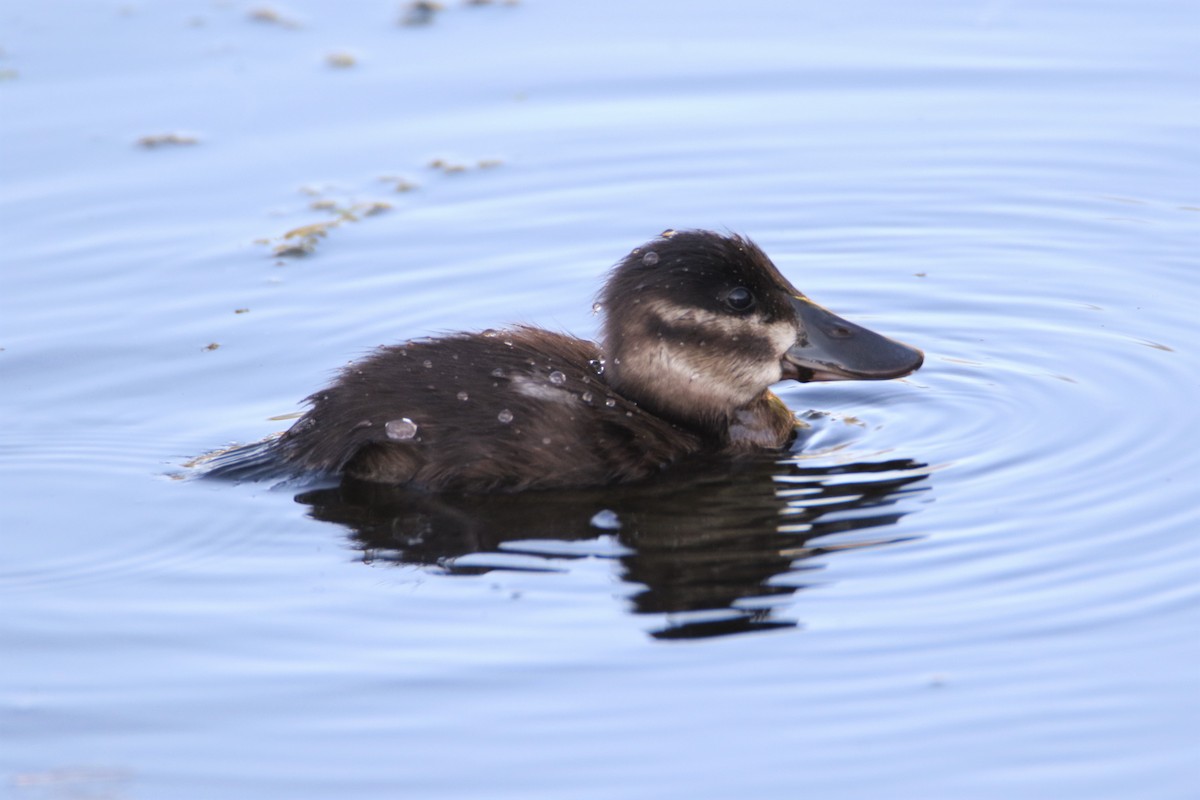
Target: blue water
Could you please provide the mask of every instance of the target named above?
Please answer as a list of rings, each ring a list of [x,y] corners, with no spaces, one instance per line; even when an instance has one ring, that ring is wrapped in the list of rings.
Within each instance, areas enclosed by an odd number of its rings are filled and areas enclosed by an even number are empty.
[[[253,20],[254,5],[197,2],[86,4],[16,0],[0,13],[0,797],[719,798],[744,795],[855,798],[1194,798],[1200,790],[1200,604],[1195,401],[1200,387],[1194,267],[1200,244],[1200,10],[1193,3],[760,3],[450,4],[426,26],[400,26],[401,6],[298,0],[274,8],[282,22]],[[186,480],[195,455],[270,434],[342,365],[382,342],[519,321],[594,336],[593,300],[611,263],[667,226],[729,229],[752,236],[801,290],[843,315],[926,350],[926,367],[904,382],[780,386],[780,394],[810,425],[804,447],[779,464],[688,470],[645,488],[440,502]],[[272,257],[285,232],[355,209],[304,257]],[[141,137],[171,135],[195,142],[143,147]]]

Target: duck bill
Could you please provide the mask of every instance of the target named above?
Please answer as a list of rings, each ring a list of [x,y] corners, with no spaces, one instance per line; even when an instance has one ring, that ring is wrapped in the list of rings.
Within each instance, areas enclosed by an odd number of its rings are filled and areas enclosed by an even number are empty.
[[[924,357],[920,350],[881,335],[842,318],[802,296],[796,296],[791,301],[801,332],[795,344],[785,352],[782,362],[784,378],[800,381],[879,380],[899,378],[912,373],[922,365]]]

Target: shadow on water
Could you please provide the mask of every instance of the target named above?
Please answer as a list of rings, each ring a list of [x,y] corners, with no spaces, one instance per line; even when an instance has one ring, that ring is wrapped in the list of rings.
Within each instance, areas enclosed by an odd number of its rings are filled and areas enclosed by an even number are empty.
[[[618,488],[499,495],[431,494],[403,488],[351,481],[297,495],[297,501],[311,506],[311,517],[349,527],[351,541],[363,554],[364,562],[430,566],[452,575],[476,575],[498,570],[560,570],[569,559],[601,556],[617,561],[623,581],[643,587],[632,595],[632,613],[664,615],[666,624],[650,634],[659,639],[700,638],[797,626],[795,621],[777,618],[777,610],[796,592],[811,584],[800,577],[820,567],[810,559],[836,551],[895,543],[911,537],[887,537],[885,529],[917,508],[904,500],[924,490],[929,467],[909,459],[900,459],[816,467],[799,460],[762,459],[733,464],[693,463],[646,483]]]

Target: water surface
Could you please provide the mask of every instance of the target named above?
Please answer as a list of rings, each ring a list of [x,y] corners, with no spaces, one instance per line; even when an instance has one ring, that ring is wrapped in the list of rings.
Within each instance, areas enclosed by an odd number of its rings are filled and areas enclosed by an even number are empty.
[[[157,4],[10,3],[0,14],[0,241],[5,289],[0,294],[0,598],[0,779],[7,797],[724,797],[742,795],[1107,798],[1194,798],[1200,711],[1197,511],[1195,254],[1200,251],[1199,13],[1190,2],[842,4],[450,4],[426,26],[397,26],[398,7],[298,1],[256,20],[249,5],[182,1]],[[269,434],[341,365],[382,342],[522,321],[593,337],[592,301],[610,264],[667,226],[729,229],[752,236],[802,290],[843,315],[926,350],[926,367],[904,382],[779,387],[810,428],[796,452],[738,467],[700,462],[638,488],[459,500],[353,487],[280,488],[177,480],[196,454]],[[272,257],[288,230],[335,221],[306,257]]]

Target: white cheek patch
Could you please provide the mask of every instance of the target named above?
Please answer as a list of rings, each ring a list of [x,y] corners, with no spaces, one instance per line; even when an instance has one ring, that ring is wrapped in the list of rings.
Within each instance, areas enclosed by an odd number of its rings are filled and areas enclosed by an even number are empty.
[[[769,323],[759,314],[751,316],[734,316],[705,309],[677,306],[663,300],[653,300],[645,305],[646,312],[668,324],[691,323],[699,329],[713,330],[730,339],[751,337],[768,340],[777,359],[782,358],[784,352],[794,344],[797,336],[797,330],[793,322],[784,320]]]
[[[654,345],[642,347],[627,355],[622,362],[622,373],[636,376],[641,386],[660,395],[662,401],[670,405],[685,404],[690,406],[723,409],[740,407],[754,399],[764,388],[780,380],[782,373],[779,361],[714,360],[711,353],[692,348],[682,348],[661,342]]]
[[[662,300],[652,300],[645,305],[646,313],[669,324],[690,323],[700,328],[712,330],[729,337],[752,335],[756,335],[765,324],[759,315],[742,317],[691,307],[678,306]]]
[[[761,326],[766,331],[766,335],[773,347],[773,351],[779,355],[776,361],[782,358],[784,353],[796,342],[798,331],[794,324],[788,321],[778,321],[773,323],[766,324]]]
[[[747,341],[752,339],[765,340],[770,343],[772,356],[752,358],[736,349],[722,350],[711,343],[702,347],[699,342],[660,340],[631,347],[623,354],[621,372],[629,377],[635,377],[642,387],[655,389],[664,403],[724,409],[740,407],[757,397],[764,389],[782,378],[781,357],[795,340],[796,331],[790,322],[765,323],[721,316],[722,321],[730,324],[729,337],[737,336]]]

